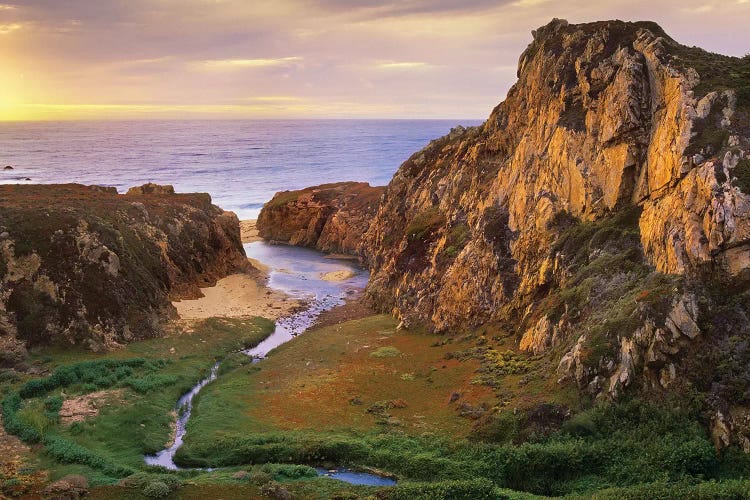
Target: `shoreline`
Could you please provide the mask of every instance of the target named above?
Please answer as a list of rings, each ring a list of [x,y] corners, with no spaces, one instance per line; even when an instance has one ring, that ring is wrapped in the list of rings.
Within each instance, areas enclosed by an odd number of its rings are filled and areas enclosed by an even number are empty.
[[[217,281],[215,286],[200,289],[204,296],[197,299],[176,301],[171,302],[177,311],[180,320],[186,321],[207,319],[213,317],[241,318],[246,317],[262,317],[273,320],[292,313],[302,305],[302,301],[293,298],[286,294],[272,289],[265,283],[267,275],[261,271],[253,274],[247,273],[232,274]]]
[[[240,226],[241,243],[246,244],[264,240],[259,236],[259,232],[257,228],[257,219],[244,219],[246,220],[239,220]]]

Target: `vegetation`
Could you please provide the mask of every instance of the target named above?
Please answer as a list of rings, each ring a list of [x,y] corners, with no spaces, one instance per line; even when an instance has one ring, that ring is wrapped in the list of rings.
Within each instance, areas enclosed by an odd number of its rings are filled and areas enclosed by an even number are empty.
[[[174,418],[171,413],[178,397],[205,375],[215,359],[231,351],[257,344],[272,331],[273,323],[262,319],[212,319],[197,325],[194,332],[130,344],[126,349],[103,356],[84,351],[47,349],[35,353],[36,362],[57,363],[49,375],[18,384],[17,379],[9,379],[17,385],[2,401],[3,421],[6,430],[27,442],[43,444],[45,466],[63,474],[81,473],[89,477],[93,484],[111,484],[143,467],[143,454],[152,453],[164,447],[170,433],[170,426]],[[111,392],[116,390],[123,391],[121,397],[113,398],[101,408],[97,417],[68,425],[60,422],[59,411],[66,399],[99,391]]]
[[[426,239],[435,229],[444,225],[445,221],[443,214],[437,207],[432,207],[415,215],[412,219],[405,231],[406,236],[409,241],[420,241]]]
[[[735,183],[743,193],[750,193],[750,159],[747,158],[740,160],[740,161],[732,171],[732,175],[735,179]]]
[[[451,258],[455,258],[469,240],[471,233],[469,227],[464,223],[459,223],[452,226],[448,233],[445,247],[443,251],[445,255]]]

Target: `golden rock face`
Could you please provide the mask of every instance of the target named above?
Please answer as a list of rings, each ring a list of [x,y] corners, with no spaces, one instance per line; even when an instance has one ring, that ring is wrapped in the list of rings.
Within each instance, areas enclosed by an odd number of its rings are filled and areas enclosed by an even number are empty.
[[[750,253],[744,247],[748,241],[748,196],[737,187],[732,171],[750,149],[750,139],[737,132],[733,90],[712,91],[697,99],[694,90],[701,80],[697,72],[672,54],[679,46],[651,24],[607,22],[573,26],[557,20],[535,32],[535,39],[519,59],[518,82],[481,127],[455,130],[409,158],[394,177],[364,240],[373,277],[368,292],[406,320],[429,321],[438,331],[506,317],[509,307],[521,312],[552,279],[559,256],[550,249],[562,230],[558,220],[562,213],[581,221],[593,221],[628,206],[641,205],[640,236],[646,261],[660,272],[681,274],[700,266],[713,266],[736,275],[750,264]],[[410,227],[426,213],[437,210],[444,222],[410,234]],[[704,138],[718,135],[734,140],[734,147],[698,144]],[[528,340],[535,351],[541,342]],[[461,232],[461,242],[451,236]]]

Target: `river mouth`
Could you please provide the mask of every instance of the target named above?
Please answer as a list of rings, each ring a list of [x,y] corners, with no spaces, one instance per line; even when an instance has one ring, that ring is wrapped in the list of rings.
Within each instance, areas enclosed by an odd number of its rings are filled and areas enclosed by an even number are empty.
[[[270,288],[306,302],[307,306],[303,310],[289,316],[278,319],[274,332],[254,348],[243,351],[247,355],[260,359],[264,357],[273,349],[302,333],[311,327],[322,313],[345,303],[346,299],[354,296],[365,288],[370,274],[348,259],[332,259],[321,253],[310,249],[268,243],[261,241],[243,245],[248,257],[257,260],[269,268],[268,284]],[[331,281],[331,276],[342,277]]]
[[[302,310],[277,320],[274,332],[256,346],[242,352],[260,361],[272,350],[297,336],[313,326],[320,314],[345,303],[346,299],[355,296],[363,290],[369,278],[369,273],[358,266],[350,258],[337,259],[313,250],[291,246],[270,244],[262,241],[243,245],[248,257],[258,261],[268,268],[268,287],[302,301],[307,305]],[[174,470],[181,469],[174,462],[175,453],[182,446],[187,426],[192,410],[192,401],[204,387],[216,379],[218,375],[219,363],[215,363],[208,376],[199,382],[179,399],[175,407],[178,416],[176,424],[174,443],[155,454],[144,456],[146,464]],[[358,472],[343,468],[327,469],[317,468],[319,475],[357,485],[390,486],[396,484],[395,480],[366,472]]]

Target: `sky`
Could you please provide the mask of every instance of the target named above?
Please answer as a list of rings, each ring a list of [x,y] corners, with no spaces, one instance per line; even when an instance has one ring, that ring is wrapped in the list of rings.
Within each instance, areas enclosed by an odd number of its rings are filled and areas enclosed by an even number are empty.
[[[750,51],[750,0],[284,0],[0,0],[0,120],[123,119],[162,118],[422,118],[483,119],[502,98],[515,80],[518,57],[531,40],[531,31],[557,17],[576,23],[607,19],[656,20],[676,41],[739,57]]]

